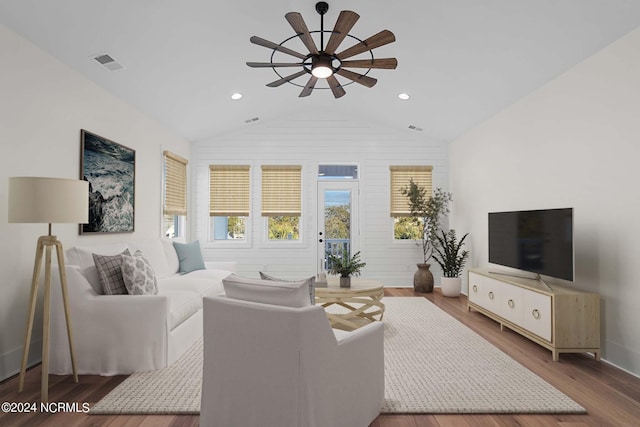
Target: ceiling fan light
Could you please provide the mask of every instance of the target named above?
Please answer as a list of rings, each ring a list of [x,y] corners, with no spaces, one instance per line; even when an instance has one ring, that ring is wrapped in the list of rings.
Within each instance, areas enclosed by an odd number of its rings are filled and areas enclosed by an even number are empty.
[[[312,68],[312,75],[313,75],[318,78],[326,78],[330,77],[333,73],[333,71],[330,67],[324,66],[317,66]]]
[[[319,55],[314,57],[312,61],[312,66],[311,71],[312,75],[318,78],[328,78],[333,74],[332,59],[330,56],[323,53]]]

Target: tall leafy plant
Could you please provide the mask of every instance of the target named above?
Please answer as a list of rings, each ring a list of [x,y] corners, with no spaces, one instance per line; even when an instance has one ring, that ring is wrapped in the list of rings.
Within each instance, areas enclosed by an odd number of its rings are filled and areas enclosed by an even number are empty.
[[[428,194],[426,188],[419,185],[410,179],[409,186],[401,188],[401,193],[407,197],[412,220],[419,230],[422,237],[422,247],[424,264],[433,256],[434,248],[437,244],[437,233],[440,229],[440,219],[449,213],[449,208],[448,204],[452,199],[451,193],[445,191],[440,188],[436,188],[432,195]]]
[[[454,278],[459,277],[465,264],[469,254],[467,250],[461,250],[468,233],[466,233],[458,242],[456,233],[453,229],[446,233],[440,229],[440,234],[435,236],[438,243],[434,248],[435,252],[432,256],[442,269],[444,277]]]

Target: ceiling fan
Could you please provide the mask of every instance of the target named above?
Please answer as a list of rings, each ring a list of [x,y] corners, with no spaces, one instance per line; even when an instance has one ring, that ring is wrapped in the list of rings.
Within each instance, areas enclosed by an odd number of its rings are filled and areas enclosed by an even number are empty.
[[[285,83],[289,83],[303,88],[298,97],[305,97],[310,95],[314,89],[318,79],[325,79],[335,98],[339,98],[346,94],[343,86],[356,82],[370,88],[377,84],[377,79],[367,75],[371,69],[394,69],[398,66],[396,58],[375,58],[371,50],[395,41],[395,36],[390,30],[384,30],[364,40],[348,34],[360,17],[356,12],[345,10],[341,11],[332,31],[324,30],[324,16],[328,10],[329,6],[326,2],[319,2],[314,6],[320,17],[320,30],[310,32],[301,14],[297,12],[288,12],[285,17],[296,34],[278,44],[256,36],[250,38],[251,43],[273,49],[269,62],[247,62],[248,67],[261,68],[271,68],[281,78],[266,85],[270,87],[278,87]],[[287,42],[298,37],[308,50],[308,54],[301,53],[284,46]],[[302,61],[291,63],[273,61],[276,52],[280,52],[297,58]],[[300,71],[290,75],[284,76],[278,72],[277,67],[302,67]],[[338,47],[347,37],[358,41],[354,45],[337,53]],[[303,86],[293,82],[294,79],[310,74],[309,81]],[[311,33],[319,33],[320,41],[320,49],[316,44]],[[352,81],[343,85],[336,78],[336,74]],[[346,68],[368,69],[362,74],[347,70]],[[364,59],[348,59],[367,52],[370,54]],[[324,43],[325,32],[331,34],[326,45]]]

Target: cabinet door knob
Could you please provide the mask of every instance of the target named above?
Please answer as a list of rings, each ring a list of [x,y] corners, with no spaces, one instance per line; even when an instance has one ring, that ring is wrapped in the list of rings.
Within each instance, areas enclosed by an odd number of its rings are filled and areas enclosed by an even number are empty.
[[[532,311],[532,316],[536,319],[540,319],[540,314],[539,310],[535,309],[533,310]]]
[[[477,285],[473,285],[473,288],[472,288],[474,292],[477,292]]]
[[[515,304],[513,300],[511,299],[508,300],[508,305],[510,308],[514,308]]]
[[[493,292],[489,292],[489,293],[488,295],[491,300],[495,299],[494,298],[494,294]]]

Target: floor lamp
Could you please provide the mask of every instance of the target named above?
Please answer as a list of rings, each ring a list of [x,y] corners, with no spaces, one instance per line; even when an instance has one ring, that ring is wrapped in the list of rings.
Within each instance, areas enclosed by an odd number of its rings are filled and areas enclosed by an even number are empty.
[[[67,286],[62,244],[52,232],[52,223],[88,223],[88,203],[89,197],[88,182],[79,180],[35,177],[11,177],[9,181],[9,213],[8,218],[10,223],[48,223],[48,235],[38,237],[28,310],[26,332],[19,381],[19,393],[23,390],[37,298],[43,257],[45,261],[43,319],[42,377],[41,382],[41,402],[48,402],[48,370],[50,311],[51,265],[52,250],[55,246],[58,263],[64,308],[74,379],[78,383],[69,312]]]

